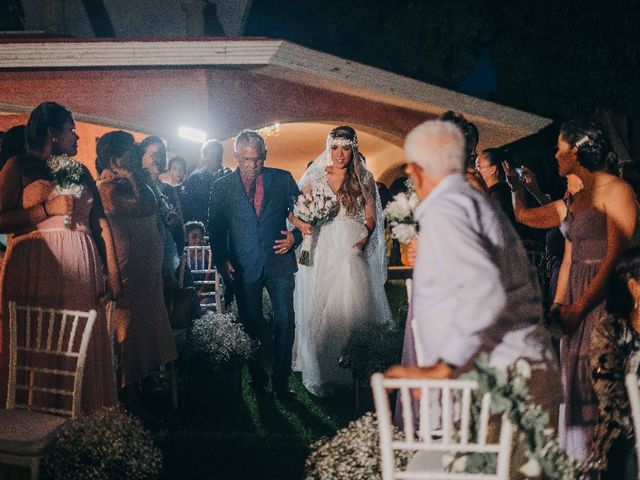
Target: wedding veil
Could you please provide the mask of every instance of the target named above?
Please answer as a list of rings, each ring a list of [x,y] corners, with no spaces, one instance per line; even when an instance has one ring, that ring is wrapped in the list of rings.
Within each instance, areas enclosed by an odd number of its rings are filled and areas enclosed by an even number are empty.
[[[378,280],[383,284],[386,280],[387,274],[385,237],[384,232],[384,219],[380,197],[373,175],[366,167],[365,159],[359,151],[358,139],[354,132],[353,138],[350,142],[352,149],[352,159],[354,170],[364,196],[365,202],[370,202],[375,205],[375,227],[363,252],[369,273],[369,278],[374,282]],[[331,132],[327,138],[325,149],[309,166],[299,181],[298,186],[302,192],[307,192],[317,185],[327,185],[326,180],[327,174],[325,168],[332,164],[331,155],[331,146],[335,137],[343,138],[340,133],[341,126]],[[338,130],[338,135],[332,134]]]

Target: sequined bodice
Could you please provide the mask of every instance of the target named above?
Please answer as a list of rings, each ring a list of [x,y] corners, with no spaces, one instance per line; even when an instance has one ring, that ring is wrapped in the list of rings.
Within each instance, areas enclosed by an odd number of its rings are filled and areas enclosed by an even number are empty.
[[[360,223],[365,223],[365,219],[364,210],[362,207],[358,208],[357,212],[353,213],[349,213],[345,207],[340,203],[339,207],[338,212],[335,218],[341,220],[354,220]]]
[[[334,219],[339,220],[353,220],[363,224],[365,223],[365,216],[364,209],[362,205],[353,213],[348,212],[345,206],[338,200],[339,207],[335,216]],[[313,191],[316,193],[320,193],[336,197],[336,195],[331,188],[328,183],[326,174],[325,174],[315,186],[314,184]]]

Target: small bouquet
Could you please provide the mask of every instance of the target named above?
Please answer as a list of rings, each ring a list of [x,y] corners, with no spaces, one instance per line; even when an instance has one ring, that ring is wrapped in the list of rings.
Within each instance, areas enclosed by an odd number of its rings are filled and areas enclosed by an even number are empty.
[[[80,163],[66,155],[53,155],[47,161],[47,166],[51,172],[52,177],[52,181],[56,187],[55,192],[61,195],[72,195],[78,198],[83,192],[85,187],[82,181],[82,176],[84,171]],[[71,216],[65,215],[64,220],[64,224],[66,228],[71,228]]]
[[[188,346],[188,358],[200,362],[214,369],[218,368],[241,367],[244,361],[251,357],[256,350],[258,345],[246,332],[233,313],[221,313],[207,312],[201,318],[194,320]]]
[[[327,191],[313,191],[309,193],[299,195],[294,206],[294,215],[299,219],[315,227],[319,226],[326,222],[332,215],[337,205],[337,200],[333,192]],[[299,261],[300,265],[311,266],[311,247],[312,237],[309,235],[304,235]]]
[[[409,244],[413,238],[417,237],[417,225],[414,219],[414,212],[419,203],[419,200],[415,192],[410,191],[407,193],[402,192],[394,196],[394,200],[387,205],[384,210],[384,214],[387,221],[391,228],[392,238],[396,239],[403,244]]]

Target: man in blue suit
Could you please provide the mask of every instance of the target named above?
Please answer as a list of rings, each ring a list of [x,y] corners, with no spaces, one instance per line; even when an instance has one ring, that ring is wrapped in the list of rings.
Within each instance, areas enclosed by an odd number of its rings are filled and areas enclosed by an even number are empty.
[[[209,207],[209,227],[211,247],[217,266],[225,282],[234,284],[238,303],[239,316],[248,334],[263,343],[262,290],[266,288],[271,300],[274,315],[273,324],[273,337],[275,349],[272,387],[275,394],[282,399],[290,398],[289,382],[295,329],[293,300],[294,284],[294,274],[298,269],[293,249],[301,240],[300,231],[288,231],[286,221],[299,190],[291,174],[282,170],[264,167],[267,151],[263,138],[255,131],[245,130],[235,138],[234,154],[239,166],[234,172],[216,181]],[[265,392],[268,378],[259,361],[260,355],[256,354],[256,359],[249,362],[254,391],[259,394]]]

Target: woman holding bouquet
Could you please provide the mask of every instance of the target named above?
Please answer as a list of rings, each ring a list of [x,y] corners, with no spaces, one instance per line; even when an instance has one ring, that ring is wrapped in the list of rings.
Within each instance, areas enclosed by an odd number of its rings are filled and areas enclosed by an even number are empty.
[[[312,164],[298,184],[303,194],[332,199],[336,203],[332,213],[313,231],[308,266],[301,266],[296,279],[295,300],[297,343],[297,363],[302,372],[304,386],[313,394],[323,396],[331,394],[336,386],[351,384],[352,374],[338,365],[344,346],[354,330],[370,322],[391,324],[391,315],[384,288],[386,277],[385,249],[381,203],[373,176],[366,168],[363,156],[359,152],[356,132],[350,127],[341,125],[328,134],[326,149]],[[309,231],[308,226],[301,231]]]
[[[85,310],[95,309],[98,313],[87,352],[82,391],[82,411],[87,412],[116,404],[111,344],[105,319],[106,273],[113,298],[119,296],[120,282],[109,225],[106,220],[95,184],[87,169],[68,157],[76,155],[78,138],[71,112],[61,105],[46,101],[33,110],[27,123],[27,142],[30,155],[15,157],[9,160],[0,173],[0,231],[14,234],[9,242],[0,277],[1,284],[0,363],[0,404],[4,409],[7,380],[8,348],[8,302],[14,300],[19,303],[54,308]],[[60,190],[63,185],[76,193],[71,195]]]

